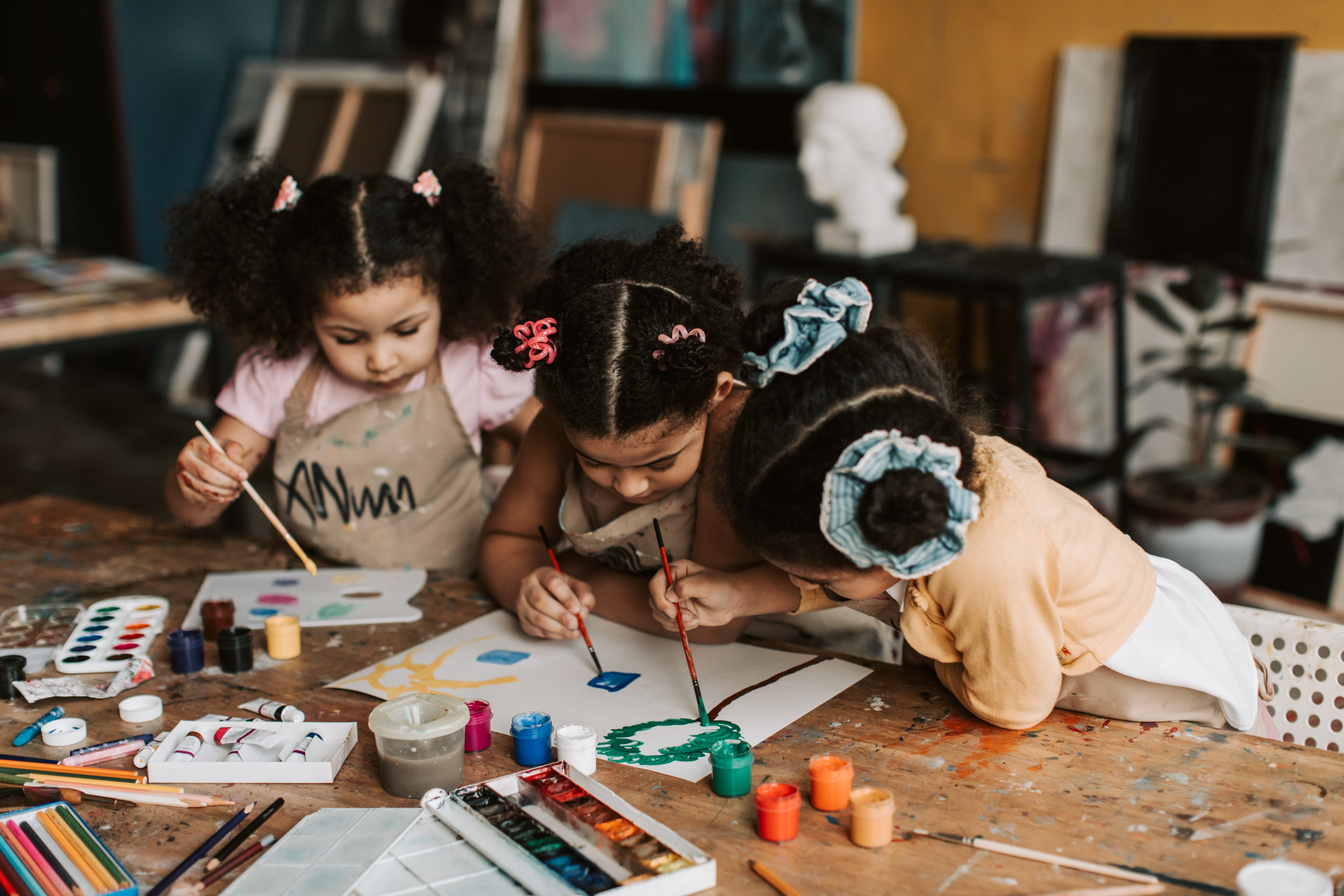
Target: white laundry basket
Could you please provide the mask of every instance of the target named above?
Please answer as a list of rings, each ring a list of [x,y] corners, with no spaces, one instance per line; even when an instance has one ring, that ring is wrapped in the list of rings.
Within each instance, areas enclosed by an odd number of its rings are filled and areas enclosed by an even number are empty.
[[[1286,741],[1339,752],[1344,742],[1344,625],[1293,615],[1227,604],[1227,610],[1250,643],[1253,655],[1268,667],[1275,692],[1268,704],[1268,711]]]

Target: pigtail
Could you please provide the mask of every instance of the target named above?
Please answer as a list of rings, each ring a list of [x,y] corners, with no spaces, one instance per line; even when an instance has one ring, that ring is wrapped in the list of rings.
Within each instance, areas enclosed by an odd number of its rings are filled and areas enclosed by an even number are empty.
[[[269,164],[228,182],[204,190],[173,206],[165,215],[170,229],[166,245],[169,268],[193,312],[254,345],[264,345],[282,351],[298,349],[293,334],[311,329],[306,322],[293,320],[287,312],[291,307],[283,294],[281,257],[293,211],[274,211],[276,199],[288,173]]]
[[[660,372],[674,378],[693,380],[704,378],[707,373],[717,373],[719,368],[715,365],[718,353],[704,341],[692,337],[678,340],[669,344],[655,343],[656,347],[651,355],[655,365]]]

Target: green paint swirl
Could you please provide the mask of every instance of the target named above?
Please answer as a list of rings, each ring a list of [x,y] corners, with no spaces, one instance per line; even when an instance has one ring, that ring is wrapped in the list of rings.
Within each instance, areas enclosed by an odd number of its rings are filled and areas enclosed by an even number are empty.
[[[630,764],[653,766],[682,761],[692,761],[706,755],[715,742],[741,738],[740,727],[733,723],[720,720],[713,721],[708,728],[701,727],[698,719],[669,719],[641,723],[611,730],[597,747],[599,755],[608,760]],[[637,735],[653,728],[676,725],[695,725],[700,731],[683,744],[661,748],[654,754],[644,753],[644,743]]]

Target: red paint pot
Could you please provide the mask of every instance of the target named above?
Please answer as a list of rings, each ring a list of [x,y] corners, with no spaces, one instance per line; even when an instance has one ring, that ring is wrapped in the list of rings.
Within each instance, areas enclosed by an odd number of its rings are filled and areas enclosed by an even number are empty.
[[[464,752],[478,752],[488,749],[491,744],[491,735],[490,724],[492,717],[492,712],[489,702],[482,700],[475,700],[467,702],[470,716],[465,729],[464,744]]]
[[[784,842],[795,838],[798,834],[801,797],[798,788],[788,784],[775,782],[763,784],[756,788],[755,796],[758,820],[758,834],[763,839],[774,842]]]

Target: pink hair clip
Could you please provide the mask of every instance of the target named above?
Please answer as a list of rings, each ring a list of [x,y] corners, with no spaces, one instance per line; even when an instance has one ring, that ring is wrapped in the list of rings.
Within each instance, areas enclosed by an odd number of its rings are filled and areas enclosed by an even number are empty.
[[[273,204],[273,212],[279,212],[289,210],[294,208],[302,194],[293,176],[286,176],[281,185]]]
[[[524,367],[531,369],[537,361],[544,360],[547,365],[553,364],[556,354],[556,345],[548,338],[558,332],[557,323],[554,318],[545,318],[534,321],[528,321],[514,327],[513,334],[523,343],[515,348],[515,354],[527,349],[530,355]]]
[[[688,330],[683,324],[678,324],[673,327],[672,335],[658,334],[659,341],[665,344],[671,344],[681,340],[696,337],[702,342],[707,341],[704,331],[699,328]],[[666,370],[665,350],[659,349],[652,352],[652,357],[657,361],[660,370]]]
[[[442,191],[441,183],[432,170],[427,169],[419,175],[412,188],[413,192],[425,198],[427,202],[431,207],[435,206]]]

